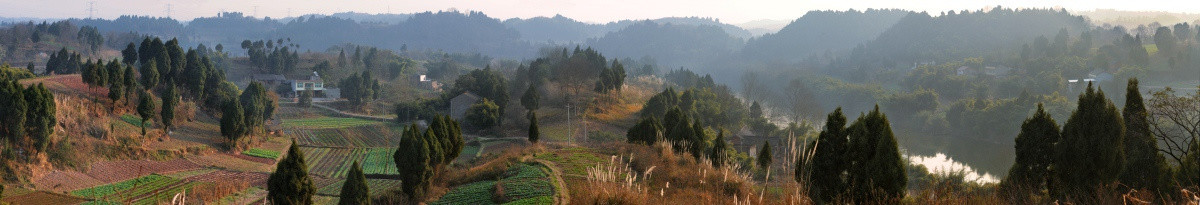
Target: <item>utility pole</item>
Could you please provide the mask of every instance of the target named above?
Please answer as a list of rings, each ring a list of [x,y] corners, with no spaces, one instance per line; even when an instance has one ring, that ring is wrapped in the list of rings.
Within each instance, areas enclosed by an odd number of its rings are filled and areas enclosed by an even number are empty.
[[[568,126],[567,137],[568,145],[571,144],[571,138],[573,133],[571,131],[571,122],[570,117],[571,105],[568,103],[566,107],[567,109],[567,122]]]

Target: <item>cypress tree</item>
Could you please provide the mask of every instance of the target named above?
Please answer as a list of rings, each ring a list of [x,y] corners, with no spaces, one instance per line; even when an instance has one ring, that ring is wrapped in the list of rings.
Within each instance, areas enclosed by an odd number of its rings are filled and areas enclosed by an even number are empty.
[[[765,169],[769,168],[772,164],[772,156],[771,149],[770,145],[768,141],[764,141],[763,145],[760,148],[756,161],[758,166]]]
[[[238,140],[246,132],[246,128],[244,124],[244,112],[236,98],[231,98],[230,101],[225,103],[222,108],[223,112],[220,122],[220,127],[221,133],[229,142],[231,148],[236,146]]]
[[[141,131],[142,135],[146,134],[145,128],[148,120],[149,120],[155,117],[155,110],[157,109],[157,105],[152,97],[149,92],[143,91],[140,95],[139,102],[137,109],[138,113],[141,118]]]
[[[1056,144],[1054,171],[1055,177],[1054,187],[1056,198],[1084,202],[1089,202],[1095,200],[1098,189],[1117,181],[1125,164],[1123,140],[1124,132],[1124,124],[1116,108],[1104,95],[1103,91],[1096,91],[1089,82],[1087,89],[1078,99],[1078,108],[1073,112],[1063,128],[1061,141]]]
[[[136,75],[133,69],[130,65],[126,65],[126,66],[123,72],[123,88],[125,89],[124,94],[126,95],[126,99],[132,98],[133,92],[132,92],[137,86],[137,82],[135,77]]]
[[[244,123],[249,131],[261,127],[269,116],[267,116],[267,109],[269,101],[266,96],[266,89],[261,83],[255,82],[251,82],[238,98],[243,107],[245,116]]]
[[[465,141],[462,136],[462,129],[460,123],[454,120],[447,115],[444,115],[443,118],[449,126],[448,128],[450,136],[454,143],[456,152],[452,152],[456,158],[461,152],[465,145]]]
[[[905,186],[907,181],[905,167],[887,118],[876,105],[874,110],[865,115],[860,117],[847,129],[849,142],[848,152],[852,160],[849,170],[850,176],[850,186],[853,190],[854,201],[862,203],[875,202],[891,202],[903,196]],[[878,198],[881,193],[885,198]]]
[[[729,145],[726,141],[724,136],[726,132],[724,129],[719,129],[717,137],[714,140],[714,144],[711,151],[708,156],[712,163],[712,166],[719,168],[723,166],[728,157],[728,150],[730,149]]]
[[[415,124],[411,124],[405,131],[397,149],[393,156],[399,174],[402,180],[402,190],[410,201],[417,202],[424,194],[425,186],[432,174],[432,168],[429,166],[430,162],[429,151],[422,138],[419,130]]]
[[[637,124],[628,130],[626,135],[628,143],[632,143],[648,145],[652,145],[662,138],[663,138],[663,127],[653,116],[648,118],[644,118]]]
[[[1122,183],[1132,188],[1139,189],[1153,189],[1157,191],[1164,191],[1169,182],[1170,171],[1164,157],[1159,151],[1156,139],[1152,136],[1146,110],[1143,103],[1143,99],[1138,89],[1138,80],[1136,78],[1128,80],[1125,106],[1122,112],[1125,126],[1125,134],[1123,142],[1125,146],[1126,165],[1120,179]]]
[[[286,155],[277,165],[276,170],[268,177],[268,198],[274,204],[313,204],[312,197],[316,192],[312,179],[308,177],[308,172],[306,163],[302,153],[297,147],[294,140]]]
[[[445,153],[444,147],[438,139],[438,135],[439,130],[433,129],[432,125],[431,127],[425,130],[424,134],[420,135],[422,138],[422,143],[428,151],[429,159],[429,165],[435,168],[447,161]]]
[[[173,127],[174,123],[175,108],[178,103],[179,99],[179,95],[177,92],[176,86],[174,85],[173,80],[168,80],[166,87],[163,92],[162,100],[161,117],[163,125],[163,131],[168,132]]]
[[[119,82],[117,83],[110,83],[109,86],[109,92],[107,96],[112,102],[114,106],[115,106],[124,95],[124,84]]]
[[[138,59],[138,55],[135,44],[131,42],[126,47],[122,52],[122,61],[126,64],[131,64],[135,63]]]
[[[530,111],[528,115],[530,116],[530,125],[528,131],[528,139],[530,143],[537,144],[540,137],[540,132],[538,128],[538,122],[536,114],[536,112],[532,111]]]
[[[355,161],[348,174],[345,182],[342,187],[339,197],[339,205],[367,205],[371,204],[369,193],[369,188],[366,183],[366,179],[359,163]]]
[[[37,86],[30,86],[24,90],[24,98],[27,102],[29,110],[27,111],[25,125],[28,129],[26,134],[29,134],[34,143],[35,148],[39,151],[45,151],[50,143],[52,135],[54,131],[53,127],[57,124],[57,120],[55,116],[56,106],[51,92],[45,88],[40,82]]]
[[[819,203],[824,202],[830,202],[836,198],[839,194],[845,193],[847,188],[846,173],[850,163],[847,154],[848,133],[846,127],[847,120],[839,107],[827,116],[826,124],[818,136],[811,161],[812,164],[810,173],[809,194],[810,198]],[[797,166],[796,175],[796,180],[799,182],[803,177],[803,166]],[[811,148],[805,150],[811,150]]]
[[[141,77],[141,84],[144,86],[143,89],[149,89],[153,88],[158,85],[160,77],[159,78],[160,73],[156,67],[155,59],[150,59],[148,64],[143,65],[140,71]]]
[[[688,136],[687,140],[689,148],[688,150],[692,155],[697,160],[704,156],[704,151],[708,143],[703,140],[708,138],[707,134],[704,127],[697,121],[691,126],[693,130],[692,134]]]
[[[13,142],[18,142],[21,137],[25,136],[26,130],[25,125],[27,118],[26,116],[30,109],[28,103],[25,99],[24,90],[25,88],[15,80],[11,81],[0,81],[0,130],[0,134]]]
[[[522,106],[528,110],[535,111],[539,108],[540,104],[540,96],[538,95],[538,91],[535,86],[531,84],[522,96],[521,101]]]
[[[1009,171],[1008,176],[1001,182],[1000,189],[1004,192],[1011,195],[1014,203],[1021,204],[1033,203],[1029,200],[1029,194],[1041,193],[1050,178],[1055,145],[1060,140],[1060,130],[1058,125],[1049,113],[1045,112],[1043,105],[1039,103],[1036,111],[1031,117],[1026,119],[1021,126],[1021,130],[1015,140],[1016,161]]]

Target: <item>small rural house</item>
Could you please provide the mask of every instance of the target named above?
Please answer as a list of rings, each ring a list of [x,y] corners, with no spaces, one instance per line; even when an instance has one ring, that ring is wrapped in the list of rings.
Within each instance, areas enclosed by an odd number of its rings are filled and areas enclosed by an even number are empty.
[[[465,116],[466,111],[474,104],[478,102],[483,98],[470,92],[464,92],[450,100],[450,105],[449,114],[453,119],[458,120],[463,120]]]

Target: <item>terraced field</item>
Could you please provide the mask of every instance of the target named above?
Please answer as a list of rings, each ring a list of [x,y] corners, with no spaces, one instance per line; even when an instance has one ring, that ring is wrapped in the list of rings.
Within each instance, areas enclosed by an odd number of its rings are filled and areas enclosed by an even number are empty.
[[[379,179],[367,179],[367,185],[372,196],[383,193],[391,189],[400,187],[401,183],[401,180]],[[343,179],[325,186],[318,188],[317,194],[321,195],[332,196],[340,196],[341,190],[346,180]]]
[[[285,128],[298,129],[323,129],[344,128],[371,125],[383,124],[384,122],[354,118],[321,117],[315,118],[284,119],[282,124]]]
[[[609,156],[605,156],[594,153],[585,148],[566,148],[556,151],[537,155],[535,158],[550,161],[556,163],[561,170],[566,175],[570,175],[583,176],[587,175],[586,169],[599,163],[607,161]]]
[[[78,190],[70,192],[71,195],[100,201],[124,203],[135,204],[156,204],[160,202],[169,200],[175,193],[180,193],[192,187],[192,183],[180,179],[154,174],[115,183],[102,185],[90,188]]]
[[[256,148],[252,148],[250,149],[242,152],[243,155],[246,155],[258,157],[270,159],[277,159],[280,155],[279,151],[268,150]]]
[[[347,175],[350,168],[355,161],[362,162],[364,173],[370,175],[394,175],[398,174],[392,156],[395,150],[394,148],[323,148],[301,147],[300,149],[304,154],[309,166],[310,173],[330,178],[343,178]]]
[[[494,181],[481,181],[459,186],[452,189],[438,200],[430,204],[438,205],[447,204],[543,204],[552,203],[554,195],[557,191],[550,177],[548,168],[538,164],[517,164],[509,168],[500,180]]]
[[[297,143],[304,146],[321,147],[337,147],[341,148],[362,147],[396,147],[399,143],[399,137],[403,129],[397,126],[389,124],[375,124],[348,128],[332,129],[318,129],[296,130],[291,132],[297,135]]]

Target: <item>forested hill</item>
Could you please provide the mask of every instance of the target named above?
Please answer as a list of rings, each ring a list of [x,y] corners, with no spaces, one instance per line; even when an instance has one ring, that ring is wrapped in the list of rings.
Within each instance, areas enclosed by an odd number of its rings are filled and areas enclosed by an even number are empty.
[[[744,58],[754,60],[784,63],[795,63],[811,55],[822,55],[827,51],[832,53],[841,52],[873,39],[904,17],[912,12],[900,10],[879,10],[871,9],[864,11],[810,11],[800,18],[793,21],[776,33],[765,35],[761,37],[750,39],[742,52]]]
[[[726,56],[739,49],[743,43],[741,39],[730,36],[724,30],[717,26],[695,25],[687,25],[644,21],[629,26],[619,31],[610,33],[603,37],[589,40],[587,44],[604,53],[613,53],[615,57],[629,57],[636,58],[644,56],[651,56],[657,59],[660,65],[672,67],[697,67],[710,60]]]
[[[204,17],[183,21],[168,18],[139,16],[122,16],[116,19],[68,19],[76,25],[97,27],[102,33],[130,33],[180,39],[186,45],[209,44],[235,45],[243,39],[281,39],[288,38],[307,49],[322,51],[332,46],[348,43],[369,44],[392,50],[417,49],[441,50],[451,52],[479,53],[491,56],[510,58],[533,57],[537,47],[545,45],[564,45],[581,44],[589,39],[600,38],[644,21],[625,20],[603,24],[582,22],[562,16],[501,20],[490,17],[481,12],[438,11],[409,14],[382,14],[340,13],[329,15],[308,15],[279,19],[251,17],[238,12],[226,12],[213,17]],[[736,26],[721,23],[711,18],[687,17],[672,17],[650,20],[662,24],[714,26],[725,32],[715,38],[750,38],[749,32]],[[621,56],[642,57],[642,53]],[[129,42],[113,42],[114,45],[122,45]]]
[[[1090,24],[1084,17],[1072,15],[1064,10],[1030,9],[1017,10],[997,7],[989,11],[974,11],[950,12],[935,17],[925,13],[916,13],[907,15],[890,28],[882,33],[873,41],[867,44],[864,49],[854,53],[872,56],[871,59],[887,59],[881,64],[888,66],[898,63],[908,63],[933,61],[942,62],[962,59],[968,57],[976,57],[994,55],[1001,51],[1017,51],[1021,46],[1040,36],[1052,37],[1064,28],[1070,33],[1079,33],[1089,28]]]

